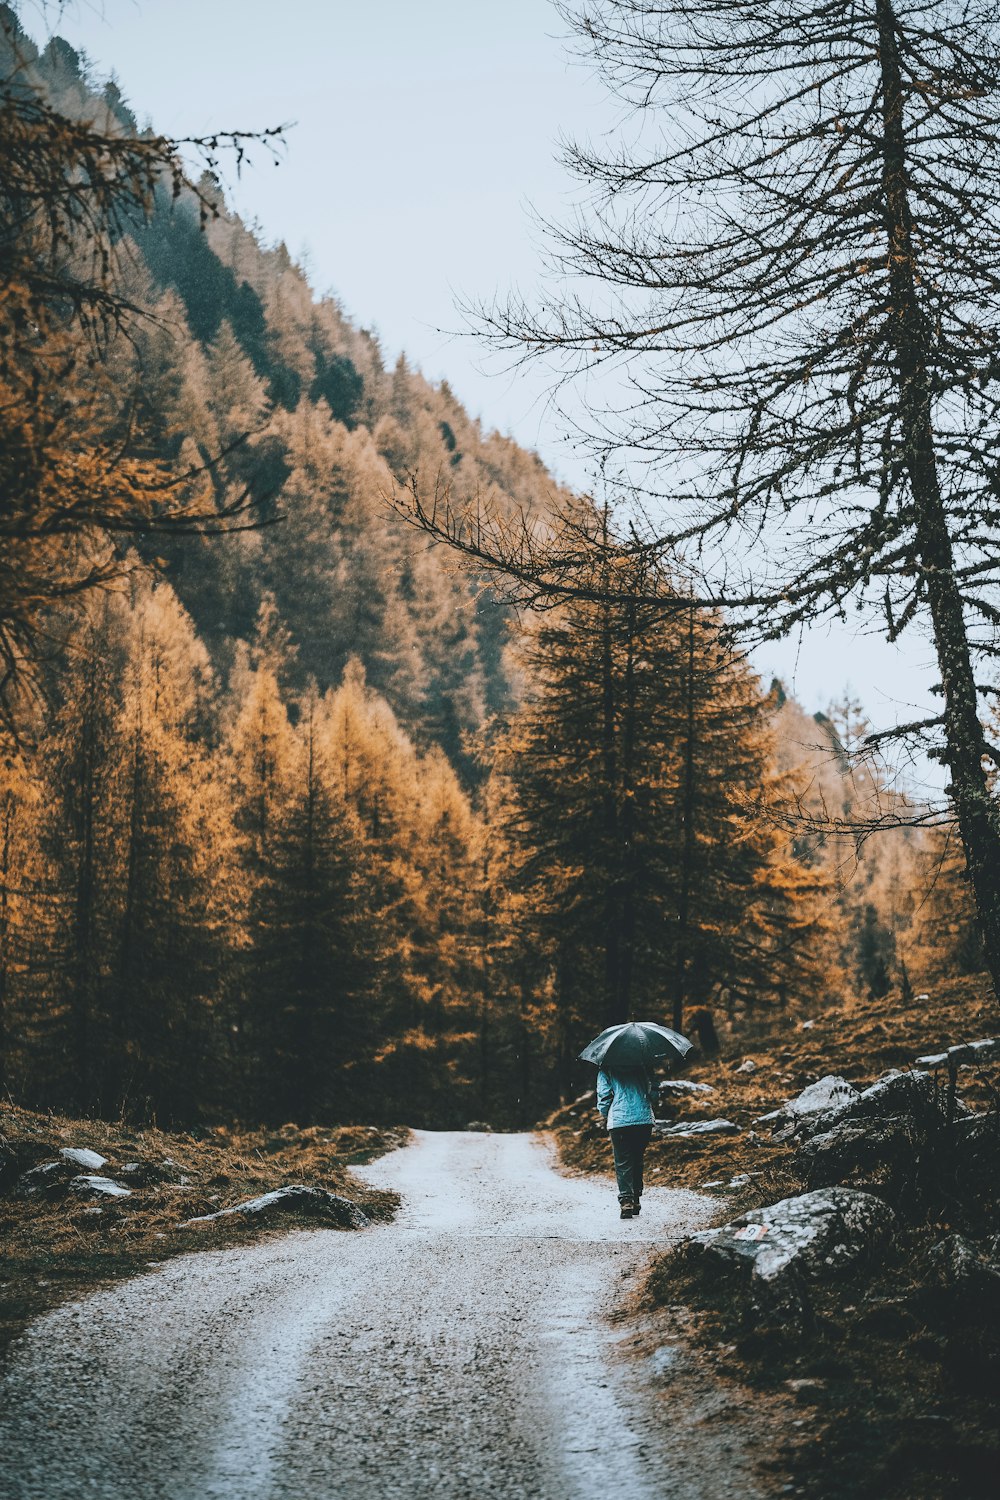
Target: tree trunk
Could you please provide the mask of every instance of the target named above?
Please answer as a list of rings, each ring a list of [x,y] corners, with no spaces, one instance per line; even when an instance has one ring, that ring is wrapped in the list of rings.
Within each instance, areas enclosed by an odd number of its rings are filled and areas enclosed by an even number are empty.
[[[0,1087],[7,1083],[8,1055],[8,1022],[10,950],[10,917],[9,890],[11,874],[11,858],[12,836],[16,802],[13,791],[7,791],[3,804],[2,835],[0,842]]]
[[[637,624],[635,602],[631,599],[627,607],[626,626],[626,656],[623,713],[622,778],[622,801],[620,821],[621,861],[621,894],[620,901],[621,947],[618,979],[617,1018],[621,1023],[633,1017],[632,989],[636,920],[635,788],[634,781],[637,716],[637,692],[635,661]]]
[[[95,840],[97,729],[96,643],[91,639],[87,691],[83,700],[75,784],[74,830],[76,849],[73,910],[70,989],[76,1081],[76,1104],[83,1113],[93,1108],[93,1070],[92,1045],[96,984],[96,859]]]
[[[954,805],[983,934],[986,958],[996,993],[1000,996],[1000,820],[982,761],[985,752],[961,592],[954,574],[953,551],[937,468],[928,359],[928,332],[918,297],[903,118],[904,102],[895,12],[891,0],[877,0],[883,119],[883,178],[893,334],[898,379],[904,455],[913,499],[917,556],[926,588],[943,693],[945,741],[943,759],[951,774],[950,796]]]
[[[689,937],[690,900],[694,860],[695,808],[695,771],[694,758],[695,736],[695,612],[693,604],[688,613],[687,661],[684,674],[686,719],[684,756],[681,795],[682,842],[677,905],[677,930],[674,959],[673,1007],[672,1024],[675,1030],[681,1030],[686,990]]]
[[[614,647],[611,608],[605,603],[602,624],[602,764],[603,786],[603,834],[611,865],[608,882],[604,895],[604,1025],[609,1026],[627,1019],[621,1012],[620,997],[621,936],[620,927],[620,900],[617,864],[619,834],[617,800],[616,699],[614,677]]]

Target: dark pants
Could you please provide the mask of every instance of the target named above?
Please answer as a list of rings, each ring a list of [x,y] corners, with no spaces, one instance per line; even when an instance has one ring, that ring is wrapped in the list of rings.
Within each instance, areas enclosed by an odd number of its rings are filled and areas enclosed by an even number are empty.
[[[619,1202],[637,1202],[643,1191],[643,1161],[645,1148],[651,1137],[653,1127],[649,1124],[639,1124],[610,1130],[617,1179]]]

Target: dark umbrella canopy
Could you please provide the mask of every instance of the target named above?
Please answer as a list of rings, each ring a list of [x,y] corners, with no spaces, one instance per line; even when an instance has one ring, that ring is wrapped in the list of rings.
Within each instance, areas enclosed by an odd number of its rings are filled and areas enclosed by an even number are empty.
[[[680,1033],[655,1023],[647,1022],[630,1022],[609,1027],[587,1045],[580,1055],[580,1059],[591,1063],[598,1067],[648,1067],[665,1058],[681,1061],[692,1050],[693,1044]]]

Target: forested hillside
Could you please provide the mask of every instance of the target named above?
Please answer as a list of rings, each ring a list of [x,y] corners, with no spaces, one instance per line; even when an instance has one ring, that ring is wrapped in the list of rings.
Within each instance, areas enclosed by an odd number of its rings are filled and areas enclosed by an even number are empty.
[[[574,1082],[573,1059],[589,1032],[642,1006],[687,1018],[693,1008],[796,1007],[904,982],[903,948],[920,937],[913,861],[928,858],[929,837],[898,835],[890,856],[864,854],[861,880],[844,893],[845,860],[825,838],[788,821],[794,807],[845,796],[848,762],[835,732],[821,756],[810,753],[798,710],[764,688],[728,643],[721,620],[684,608],[642,608],[625,547],[601,603],[573,603],[517,621],[477,578],[393,514],[388,497],[413,474],[491,512],[556,516],[572,505],[535,456],[470,417],[445,385],[434,387],[402,359],[386,370],[377,341],[310,286],[283,246],[267,246],[228,209],[215,178],[184,184],[164,170],[149,188],[126,184],[112,214],[69,213],[59,237],[46,239],[44,197],[31,200],[14,232],[26,270],[4,283],[4,434],[15,506],[7,533],[42,594],[7,586],[4,779],[0,788],[0,1038],[6,1087],[30,1105],[185,1121],[203,1118],[531,1122]],[[106,154],[138,129],[117,85],[96,86],[74,50],[55,40],[40,53],[3,9],[4,128],[12,148]],[[959,880],[951,882],[956,942],[975,945]],[[60,523],[17,531],[45,500]],[[76,268],[95,254],[105,280],[84,285]],[[120,520],[120,496],[146,509]]]
[[[143,314],[113,350],[115,384],[140,434],[143,454],[182,470],[206,467],[219,507],[246,491],[263,526],[220,545],[210,538],[181,546],[163,540],[139,546],[169,579],[219,669],[229,671],[238,641],[251,639],[262,600],[271,599],[290,640],[287,685],[299,690],[313,679],[321,691],[338,682],[350,657],[362,661],[371,686],[386,698],[409,731],[459,757],[462,737],[508,694],[502,661],[503,615],[493,599],[388,516],[387,497],[413,471],[428,483],[446,479],[453,493],[526,508],[544,508],[559,492],[538,458],[470,417],[444,384],[434,387],[401,358],[387,370],[376,338],[354,326],[334,299],[316,296],[283,244],[267,246],[226,207],[221,189],[207,176],[196,194],[162,184],[147,214],[135,214],[119,247],[119,287]],[[129,133],[137,122],[114,83],[97,90],[74,49],[56,39],[40,54],[22,33],[13,48],[61,112]]]

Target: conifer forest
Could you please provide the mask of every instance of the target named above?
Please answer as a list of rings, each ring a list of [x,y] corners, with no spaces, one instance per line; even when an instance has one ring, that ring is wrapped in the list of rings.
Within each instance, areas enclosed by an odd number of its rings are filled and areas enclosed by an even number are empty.
[[[994,1500],[1000,1444],[1000,1022],[1000,8],[995,0],[378,0],[22,0],[0,3],[0,1500],[738,1500]]]
[[[220,1119],[531,1123],[575,1086],[574,1058],[587,1034],[648,1008],[733,1015],[886,991],[914,974],[982,968],[982,945],[959,837],[855,752],[871,727],[849,699],[813,721],[750,668],[724,602],[708,608],[667,549],[635,548],[596,503],[559,489],[537,456],[469,417],[446,385],[431,385],[402,358],[387,369],[378,342],[311,286],[283,245],[267,246],[227,208],[212,161],[240,139],[203,141],[204,175],[182,173],[172,144],[138,129],[117,84],[97,85],[68,43],[35,46],[5,9],[3,343],[4,558],[0,598],[4,756],[0,814],[0,1032],[6,1088],[26,1104],[176,1123]],[[426,501],[393,506],[417,476],[446,488],[449,525],[476,506],[489,536],[463,559],[430,542]],[[509,588],[511,535],[531,535],[529,587],[539,591],[570,536],[591,547],[573,585],[530,608]],[[849,848],[830,833],[831,818],[898,824]]]

